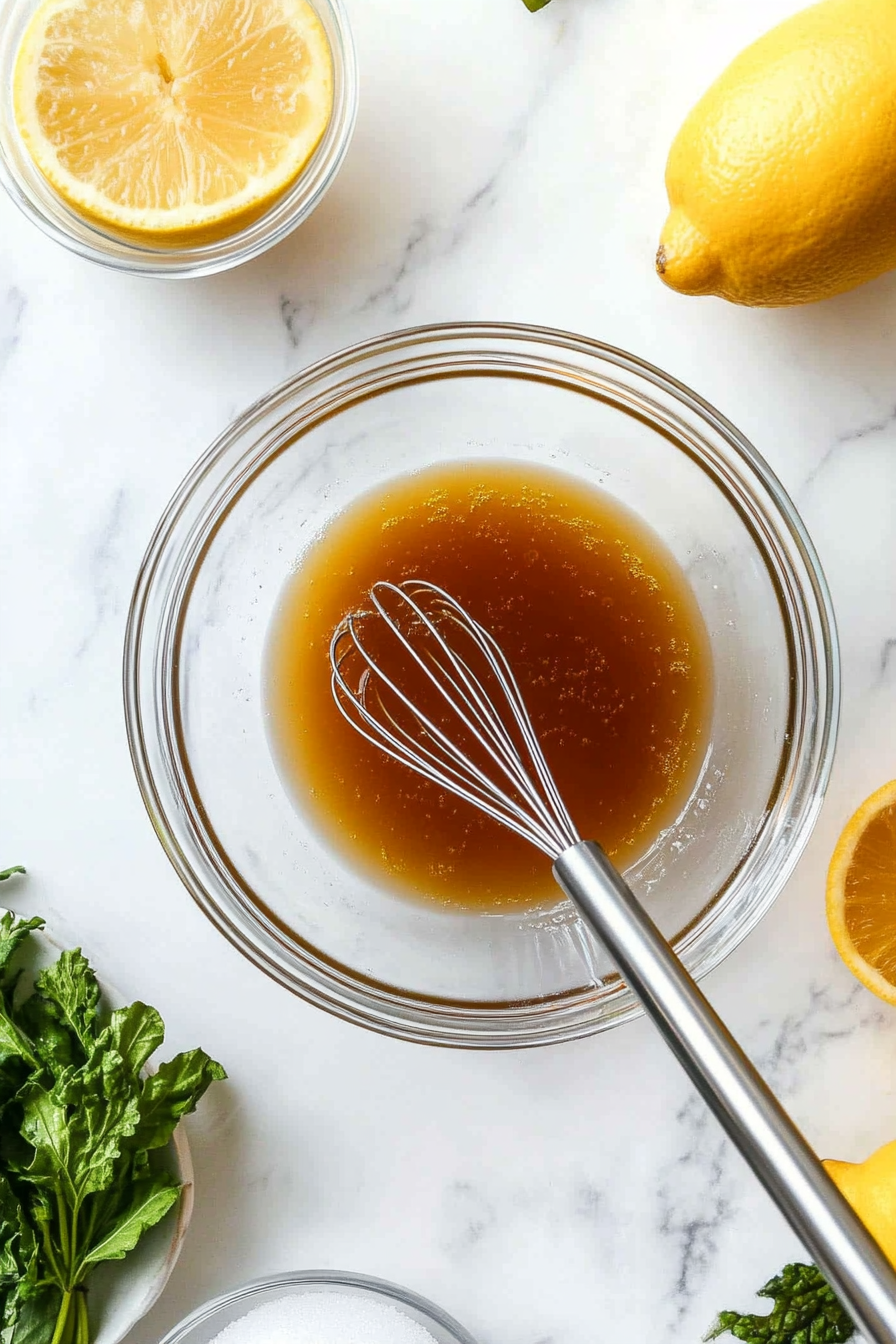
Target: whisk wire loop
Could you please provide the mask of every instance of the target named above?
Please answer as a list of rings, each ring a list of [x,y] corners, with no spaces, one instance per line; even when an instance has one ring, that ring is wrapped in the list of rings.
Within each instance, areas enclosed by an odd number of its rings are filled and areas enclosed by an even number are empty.
[[[506,733],[502,733],[500,722],[479,681],[445,640],[432,620],[416,601],[407,593],[402,594],[404,601],[436,643],[438,654],[445,658],[449,666],[445,667],[434,654],[424,655],[408,640],[399,627],[389,616],[380,598],[380,590],[397,591],[393,585],[377,585],[371,595],[380,614],[397,636],[406,650],[471,732],[480,732],[486,741],[487,750],[519,788],[524,785],[524,772],[521,764],[508,747]],[[464,758],[451,738],[439,733],[443,744],[457,757]],[[434,730],[430,720],[426,719],[428,731]],[[451,675],[450,667],[456,672],[457,678]]]
[[[397,584],[378,582],[369,592],[373,610],[349,614],[336,630],[330,645],[331,681],[335,702],[346,720],[369,742],[425,777],[461,797],[541,849],[552,859],[580,839],[550,772],[510,666],[498,643],[444,590],[420,579]],[[361,632],[364,621],[375,621],[397,641],[397,653],[410,658],[450,711],[453,732],[445,732],[372,653]],[[482,665],[477,670],[442,633],[447,621]],[[457,722],[474,744],[482,765],[457,745]],[[497,766],[498,780],[488,766]]]
[[[467,767],[471,764],[448,742],[444,743],[444,754],[440,755],[427,745],[424,734],[431,732],[437,739],[441,732],[425,716],[421,716],[416,737],[407,731],[388,708],[373,679],[377,678],[413,712],[413,704],[370,658],[353,621],[348,621],[338,636],[351,638],[350,651],[341,653],[335,648],[332,679],[336,704],[347,721],[367,740],[392,757],[465,799],[528,839],[533,838],[523,824],[523,815],[506,793],[499,796],[497,807],[487,791],[484,775],[474,767],[464,773],[452,763],[452,755]],[[342,663],[353,652],[359,653],[367,665],[354,690],[342,674]],[[536,841],[547,853],[551,837],[543,836]],[[372,692],[376,694],[376,713],[371,711],[370,702]]]
[[[477,735],[477,725],[489,753],[517,789],[530,796],[543,821],[550,827],[554,819],[531,788],[531,780],[499,714],[481,681],[447,641],[433,620],[404,587],[401,594],[405,602],[436,642],[439,654],[456,670],[459,682],[450,676],[437,657],[431,655],[425,668],[422,655],[398,630],[402,643],[426,672],[436,672],[447,679],[452,695],[440,686],[441,693],[470,731]],[[474,633],[472,620],[452,597],[434,586],[418,581],[416,587],[438,598],[441,613],[456,626],[460,633],[476,637],[476,644],[494,675],[498,678],[515,721],[521,730],[528,749],[534,744],[539,762],[550,779],[518,689],[503,652],[485,628],[477,626]],[[374,599],[379,610],[387,616],[375,590]],[[393,585],[380,585],[392,591],[396,591]]]
[[[399,725],[385,707],[380,708],[380,718],[371,714],[366,705],[366,690],[362,690],[363,700],[355,695],[342,679],[341,673],[335,672],[333,685],[348,698],[337,696],[337,705],[344,717],[363,737],[388,755],[464,799],[540,848],[551,857],[554,852],[551,835],[538,833],[525,820],[525,815],[506,794],[497,800],[503,805],[498,807],[476,780],[468,780],[448,762],[444,761]],[[361,716],[360,723],[347,705],[351,703]],[[384,726],[383,719],[393,724],[394,733]],[[367,731],[362,723],[368,724],[373,731]]]

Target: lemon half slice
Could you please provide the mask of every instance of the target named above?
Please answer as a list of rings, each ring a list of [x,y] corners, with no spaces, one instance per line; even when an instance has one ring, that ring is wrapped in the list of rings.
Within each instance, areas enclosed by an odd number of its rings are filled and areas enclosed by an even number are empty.
[[[864,802],[845,827],[833,854],[827,878],[827,914],[832,937],[843,960],[864,985],[889,1003],[896,1004],[896,779],[876,791]]]
[[[163,245],[185,235],[225,236],[260,214],[295,181],[318,145],[332,113],[333,73],[329,45],[319,19],[306,0],[45,0],[32,17],[17,54],[14,78],[14,115],[21,135],[38,168],[66,202],[93,221],[122,231],[154,236]]]

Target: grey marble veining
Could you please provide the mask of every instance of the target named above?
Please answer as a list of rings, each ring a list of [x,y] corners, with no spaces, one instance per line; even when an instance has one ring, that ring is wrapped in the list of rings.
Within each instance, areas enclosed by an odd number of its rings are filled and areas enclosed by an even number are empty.
[[[26,306],[25,296],[16,286],[9,286],[0,300],[0,376],[1,376],[19,341],[20,329]]]

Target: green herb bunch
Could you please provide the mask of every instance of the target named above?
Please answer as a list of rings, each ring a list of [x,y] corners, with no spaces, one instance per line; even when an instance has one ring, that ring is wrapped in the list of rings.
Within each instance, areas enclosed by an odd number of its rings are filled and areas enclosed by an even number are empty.
[[[715,1325],[705,1337],[708,1342],[727,1332],[746,1344],[845,1344],[855,1333],[854,1324],[819,1269],[813,1265],[796,1263],[788,1265],[760,1289],[756,1295],[773,1300],[773,1310],[767,1315],[740,1314],[734,1311],[725,1311],[720,1314]]]
[[[141,1002],[103,1014],[96,976],[79,950],[67,951],[37,976],[30,992],[12,964],[16,953],[42,919],[19,920],[7,911],[0,923],[0,1344],[90,1344],[86,1284],[97,1263],[122,1259],[177,1201],[180,1187],[174,1177],[155,1163],[153,1153],[167,1145],[180,1118],[193,1110],[211,1082],[226,1077],[224,1069],[199,1048],[180,1054],[147,1077],[144,1067],[165,1036],[159,1012]]]

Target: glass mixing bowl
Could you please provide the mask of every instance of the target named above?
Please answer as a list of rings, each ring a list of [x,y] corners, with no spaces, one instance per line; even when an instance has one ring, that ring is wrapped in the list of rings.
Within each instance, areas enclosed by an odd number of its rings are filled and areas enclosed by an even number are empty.
[[[266,972],[304,998],[348,1020],[412,1041],[487,1048],[535,1045],[583,1036],[627,1020],[640,1009],[566,903],[527,914],[468,914],[404,900],[372,885],[330,851],[294,805],[277,772],[266,736],[262,667],[266,635],[281,589],[307,542],[359,492],[390,477],[452,458],[514,458],[562,469],[615,495],[656,531],[687,573],[711,638],[715,689],[710,742],[687,807],[625,875],[694,976],[703,976],[758,923],[792,870],[816,818],[832,762],[839,698],[836,636],[827,588],[813,549],[789,498],[757,452],[722,416],[683,385],[624,352],[567,333],[530,327],[474,324],[422,328],[391,334],[345,350],[305,370],[254,405],[215,442],[182,483],[156,530],[140,570],[129,616],[124,671],[127,728],[135,770],[152,823],[183,882],[220,931]]]
[[[143,241],[128,239],[89,221],[70,207],[49,184],[32,159],[17,128],[13,107],[13,73],[21,38],[41,0],[0,0],[0,182],[20,209],[50,237],[83,258],[132,274],[161,277],[191,277],[219,272],[253,258],[282,240],[311,214],[331,186],[347,152],[355,124],[358,100],[358,77],[350,25],[342,0],[311,0],[329,41],[333,65],[333,106],[330,120],[319,145],[298,178],[260,217],[218,241],[156,248]]]
[[[336,1271],[306,1271],[280,1274],[243,1285],[208,1302],[194,1311],[167,1334],[160,1344],[208,1344],[225,1328],[257,1307],[288,1296],[304,1296],[324,1292],[381,1302],[396,1309],[427,1330],[437,1344],[476,1344],[471,1336],[454,1320],[433,1303],[398,1285],[373,1277]]]

